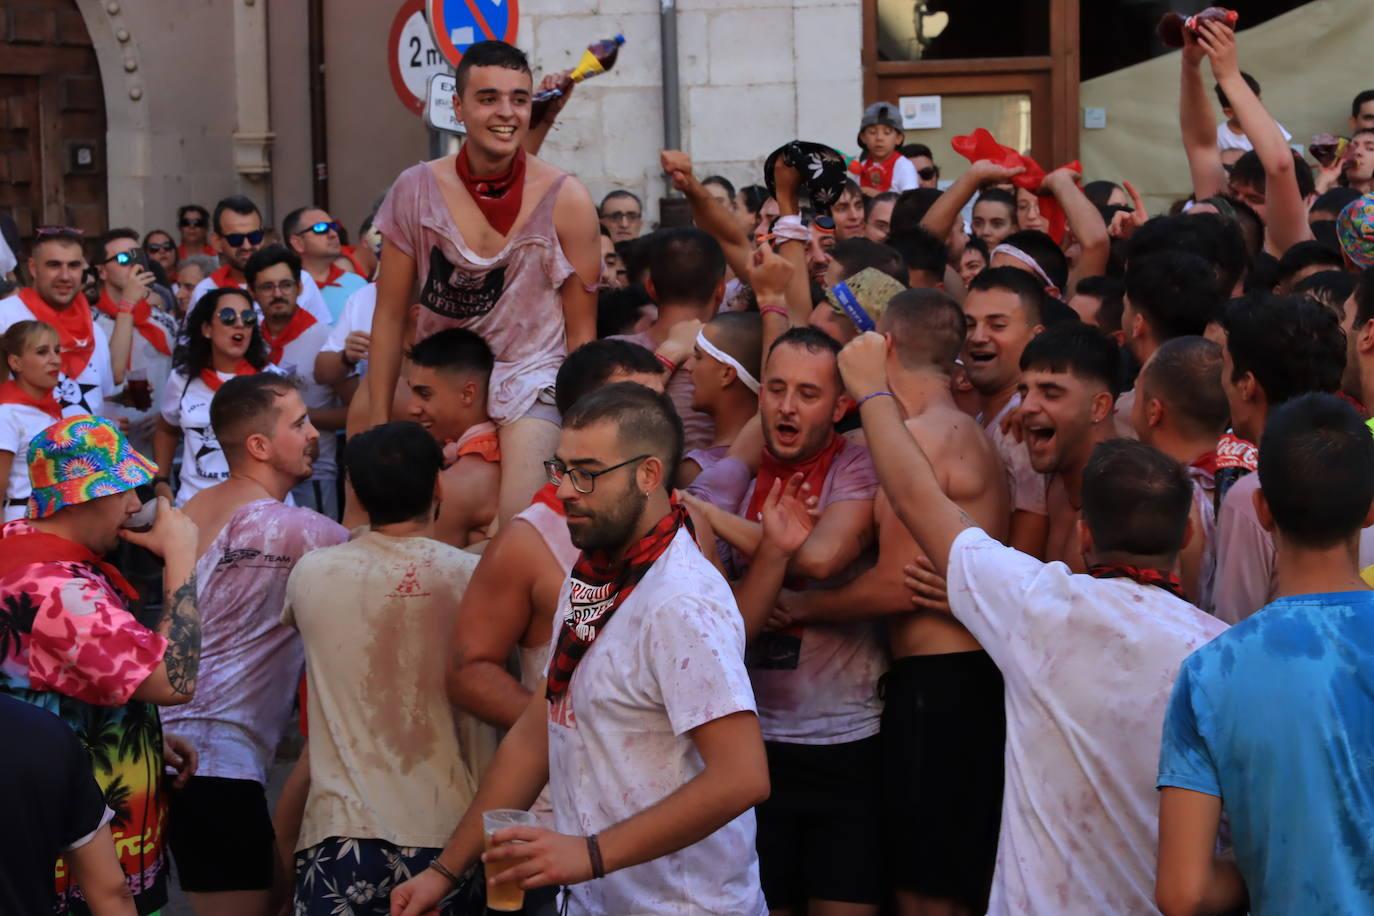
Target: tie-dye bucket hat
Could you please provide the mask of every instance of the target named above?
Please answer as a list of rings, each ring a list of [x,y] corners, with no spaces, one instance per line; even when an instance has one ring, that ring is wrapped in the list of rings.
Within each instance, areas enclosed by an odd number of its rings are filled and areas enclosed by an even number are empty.
[[[78,416],[58,421],[34,437],[29,444],[29,469],[32,491],[27,507],[28,519],[46,519],[64,508],[107,496],[122,493],[152,482],[157,467],[134,449],[113,422],[95,416]]]
[[[1374,193],[1370,193],[1352,202],[1343,209],[1337,220],[1337,234],[1342,250],[1350,262],[1355,266],[1362,269],[1374,267]]]

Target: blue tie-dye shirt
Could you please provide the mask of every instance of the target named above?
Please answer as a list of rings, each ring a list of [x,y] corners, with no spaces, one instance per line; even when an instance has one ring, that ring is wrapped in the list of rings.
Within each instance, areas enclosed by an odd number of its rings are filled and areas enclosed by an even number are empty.
[[[1179,672],[1165,722],[1158,784],[1219,796],[1230,821],[1237,862],[1250,892],[1253,914],[1374,914],[1374,591],[1306,595],[1279,599],[1190,655]]]

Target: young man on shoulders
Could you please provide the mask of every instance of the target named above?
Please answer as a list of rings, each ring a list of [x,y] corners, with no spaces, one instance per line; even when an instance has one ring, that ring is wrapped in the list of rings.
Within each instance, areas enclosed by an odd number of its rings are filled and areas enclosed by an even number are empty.
[[[387,421],[405,347],[414,341],[402,340],[407,311],[418,287],[422,310],[414,338],[422,339],[446,327],[462,326],[484,337],[496,359],[487,411],[500,428],[502,452],[509,457],[503,469],[498,515],[502,524],[526,506],[544,479],[540,463],[552,450],[559,434],[552,389],[557,368],[568,352],[595,337],[595,316],[601,261],[595,209],[582,183],[525,152],[522,143],[530,127],[531,74],[525,54],[503,42],[480,42],[469,47],[456,74],[455,114],[467,125],[467,138],[457,155],[414,166],[397,178],[374,220],[384,239],[369,357],[370,420],[374,425]]]
[[[886,497],[938,573],[947,577],[950,610],[995,662],[1005,679],[1007,748],[1004,806],[989,913],[1140,913],[1152,910],[1157,826],[1150,790],[1170,682],[1185,657],[1225,627],[1182,600],[1180,584],[1171,572],[1187,533],[1191,485],[1178,463],[1138,442],[1118,439],[1098,445],[1082,476],[1083,512],[1079,537],[1092,575],[1076,575],[1060,563],[1044,563],[997,542],[946,494],[920,444],[905,430],[901,410],[892,397],[872,396],[889,388],[884,366],[887,341],[870,333],[851,343],[840,356],[849,393],[860,402],[866,435]]]
[[[1374,849],[1374,779],[1367,764],[1374,728],[1369,671],[1374,670],[1374,595],[1361,577],[1356,560],[1361,529],[1374,523],[1374,441],[1355,410],[1332,395],[1307,393],[1274,410],[1261,440],[1254,504],[1262,525],[1278,540],[1275,598],[1255,615],[1191,654],[1179,672],[1165,722],[1158,774],[1160,825],[1157,900],[1164,914],[1231,911],[1247,904],[1255,916],[1288,913],[1365,913],[1374,911],[1374,888],[1367,876]],[[1222,811],[1229,821],[1234,859],[1214,856]]]
[[[759,885],[752,807],[768,797],[767,765],[744,660],[744,626],[729,587],[697,548],[685,507],[670,500],[672,473],[681,459],[682,429],[670,400],[637,384],[607,385],[570,410],[548,473],[567,512],[572,539],[582,552],[559,598],[561,614],[548,673],[505,740],[448,845],[430,867],[391,893],[392,916],[419,916],[432,910],[484,848],[482,812],[496,808],[527,808],[548,784],[556,829],[517,827],[496,832],[483,859],[490,880],[517,881],[526,891],[562,883],[576,912],[764,916],[767,910]]]
[[[168,836],[181,885],[199,911],[267,916],[286,890],[286,876],[278,872],[275,839],[266,794],[267,772],[289,719],[303,660],[299,639],[280,620],[289,575],[300,558],[313,549],[347,541],[348,531],[318,513],[283,503],[294,486],[309,478],[319,439],[294,381],[279,375],[263,373],[231,379],[214,394],[210,419],[230,467],[228,479],[195,495],[184,509],[199,531],[196,566],[203,635],[199,686],[193,701],[166,713],[164,720],[195,747],[201,757],[199,771],[171,801]],[[232,843],[233,857],[224,856],[225,842]]]

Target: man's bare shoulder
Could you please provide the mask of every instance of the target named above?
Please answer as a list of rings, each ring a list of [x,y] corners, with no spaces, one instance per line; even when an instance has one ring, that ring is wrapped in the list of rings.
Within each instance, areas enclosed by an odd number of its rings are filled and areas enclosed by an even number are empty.
[[[984,452],[995,453],[985,433],[974,418],[952,405],[936,405],[906,420],[907,428],[929,456],[936,452],[944,454],[964,452],[971,448]]]

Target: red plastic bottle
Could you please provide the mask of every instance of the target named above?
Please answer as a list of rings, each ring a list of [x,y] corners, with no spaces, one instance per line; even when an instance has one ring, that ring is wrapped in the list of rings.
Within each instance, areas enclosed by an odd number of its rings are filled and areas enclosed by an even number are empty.
[[[1166,47],[1179,48],[1184,47],[1184,29],[1196,33],[1201,22],[1211,20],[1216,20],[1234,29],[1239,17],[1238,12],[1220,7],[1209,7],[1192,17],[1185,17],[1175,12],[1166,13],[1161,19],[1157,27],[1157,35]]]

